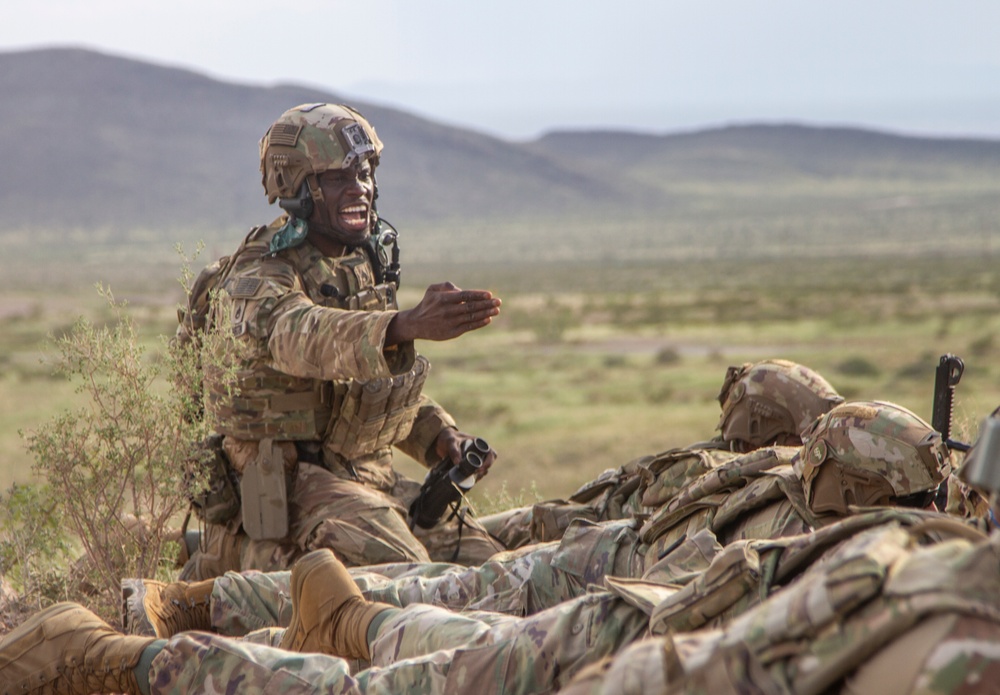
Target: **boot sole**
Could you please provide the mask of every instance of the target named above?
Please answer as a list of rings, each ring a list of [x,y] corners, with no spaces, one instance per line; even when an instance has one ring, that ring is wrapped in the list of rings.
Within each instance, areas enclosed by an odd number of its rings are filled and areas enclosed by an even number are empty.
[[[146,594],[149,589],[147,583],[161,584],[142,579],[123,579],[121,583],[122,606],[121,613],[123,633],[140,636],[159,637],[156,628],[149,619],[145,607]]]

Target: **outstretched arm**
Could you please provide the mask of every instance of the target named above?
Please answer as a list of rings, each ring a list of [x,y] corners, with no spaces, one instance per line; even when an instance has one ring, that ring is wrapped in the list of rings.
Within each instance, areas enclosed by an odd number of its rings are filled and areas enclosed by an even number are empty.
[[[467,332],[487,326],[498,313],[502,301],[487,290],[462,290],[449,281],[429,286],[420,302],[411,309],[400,311],[394,316],[387,329],[385,345],[389,346],[419,339],[441,341],[453,339]]]

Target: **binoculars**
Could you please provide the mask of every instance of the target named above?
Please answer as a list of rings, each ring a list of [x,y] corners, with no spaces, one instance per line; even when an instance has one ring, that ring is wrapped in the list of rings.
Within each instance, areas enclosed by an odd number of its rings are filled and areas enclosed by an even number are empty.
[[[481,469],[490,450],[488,443],[482,438],[474,438],[465,442],[462,447],[462,455],[458,465],[453,465],[449,459],[444,459],[428,472],[417,497],[411,505],[409,510],[411,527],[415,524],[426,529],[434,527],[449,507],[455,503],[475,485],[477,472]]]

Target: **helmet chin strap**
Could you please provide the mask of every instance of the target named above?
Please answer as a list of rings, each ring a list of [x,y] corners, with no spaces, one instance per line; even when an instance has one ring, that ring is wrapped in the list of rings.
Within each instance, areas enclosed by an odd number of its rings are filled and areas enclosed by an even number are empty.
[[[317,223],[321,228],[328,229],[332,229],[332,222],[329,218],[329,211],[327,207],[317,175],[309,173],[304,180],[303,184],[309,192],[312,208],[311,214],[309,219]]]

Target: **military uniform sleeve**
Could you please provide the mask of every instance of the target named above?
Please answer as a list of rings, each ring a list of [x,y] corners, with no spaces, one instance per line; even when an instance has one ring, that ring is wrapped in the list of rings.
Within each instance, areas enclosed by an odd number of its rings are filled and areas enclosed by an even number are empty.
[[[396,445],[400,450],[426,467],[431,467],[438,462],[436,452],[432,451],[432,447],[441,431],[447,428],[457,428],[454,418],[428,396],[423,395],[415,420],[408,436]]]
[[[294,376],[327,380],[357,379],[364,381],[398,375],[412,368],[415,357],[414,343],[410,342],[386,349],[384,344],[388,326],[396,311],[354,311],[317,306],[301,292],[293,292],[280,299],[271,311],[268,324],[268,346],[275,369]]]

